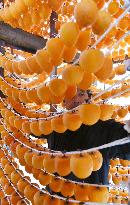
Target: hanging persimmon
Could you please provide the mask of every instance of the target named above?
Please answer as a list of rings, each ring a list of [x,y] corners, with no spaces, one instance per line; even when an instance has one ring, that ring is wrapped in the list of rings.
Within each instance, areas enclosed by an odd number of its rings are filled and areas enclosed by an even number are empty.
[[[42,169],[43,167],[43,165],[44,155],[38,154],[36,156],[35,154],[32,158],[32,166],[37,169]]]
[[[81,29],[76,45],[76,48],[80,51],[82,51],[86,49],[87,49],[87,48],[91,43],[91,29],[87,29],[82,31]]]
[[[93,170],[93,161],[90,155],[88,154],[84,154],[86,155],[79,154],[81,155],[72,155],[70,159],[70,168],[73,174],[77,177],[81,179],[84,179],[90,176]]]
[[[78,84],[78,88],[82,89],[80,90],[85,90],[89,89],[89,88],[91,85],[93,81],[93,77],[92,73],[86,72],[84,72],[83,78],[81,82]]]
[[[83,76],[83,72],[80,66],[76,65],[69,65],[67,66],[66,66],[62,72],[62,78],[68,85],[79,84],[82,80]]]
[[[68,46],[70,47],[66,46],[64,46],[64,49],[62,57],[63,57],[64,61],[66,61],[68,63],[72,62],[76,54],[77,50],[75,46],[70,46],[72,47]]]
[[[52,176],[45,172],[40,172],[39,176],[38,174],[38,179],[41,185],[46,186],[51,182],[52,178]]]
[[[13,204],[17,204],[17,203],[21,198],[18,193],[14,191],[11,195],[10,198],[11,203]]]
[[[64,80],[63,79],[59,79],[55,78],[56,79],[52,79],[49,83],[49,88],[53,95],[58,96],[63,96],[67,89],[67,86]]]
[[[40,191],[37,191],[34,196],[33,199],[35,205],[38,205],[43,204],[45,199],[47,195]]]
[[[40,132],[44,135],[48,135],[52,133],[53,131],[51,124],[51,120],[39,120],[39,128]]]
[[[49,184],[50,189],[55,192],[60,192],[63,184],[63,180],[60,179],[55,177],[56,178],[53,178]]]
[[[16,170],[12,172],[11,175],[11,180],[14,185],[17,185],[18,180],[22,177],[21,176]]]
[[[43,164],[45,171],[49,173],[55,173],[56,172],[55,165],[55,158],[52,154],[52,157],[51,155],[47,155],[44,159]]]
[[[93,163],[93,171],[97,171],[102,167],[103,159],[101,152],[97,151],[93,151],[95,152],[91,152],[90,155],[92,157]]]
[[[58,116],[54,118],[52,118],[51,122],[51,126],[52,130],[53,130],[58,133],[64,133],[67,129],[63,122],[63,117],[62,116]]]
[[[93,186],[89,187],[89,192],[88,196],[90,201],[92,202],[103,203],[107,203],[107,202],[109,198],[109,192],[107,188],[108,187],[98,187]]]
[[[100,108],[98,105],[94,104],[83,104],[85,105],[80,105],[79,110],[80,117],[83,123],[84,124],[88,125],[92,125],[96,123],[96,121],[97,123],[100,117],[100,111],[101,113]]]
[[[74,192],[75,199],[79,201],[86,202],[89,200],[88,193],[89,186],[81,185],[76,184]]]
[[[65,98],[66,100],[70,100],[76,95],[77,91],[77,86],[75,85],[69,85],[68,84],[67,89],[65,93]],[[82,78],[82,80],[83,80],[83,79]],[[82,82],[82,81],[81,80],[81,82]]]
[[[11,184],[7,184],[9,183],[5,184],[4,189],[4,190],[7,195],[11,195],[14,191],[14,189]]]
[[[74,16],[76,20],[76,21],[80,28],[87,27],[93,24],[96,20],[98,13],[98,9],[96,3],[92,0],[83,0],[75,6],[74,11]]]
[[[101,68],[102,67],[105,60],[105,58],[103,52],[98,49],[88,49],[90,50],[86,50],[82,52],[79,59],[79,63],[82,69],[87,72],[94,73],[98,72]]]
[[[34,121],[30,123],[30,127],[31,133],[35,135],[36,136],[41,136],[42,134],[42,133],[39,127],[39,122],[38,121]]]
[[[100,104],[100,109],[101,111],[100,116],[100,120],[105,121],[111,119],[111,118],[113,114],[114,109],[113,111],[113,105],[106,104],[102,104],[101,106]]]
[[[61,176],[65,176],[69,175],[71,171],[70,168],[70,157],[66,156],[61,156],[63,157],[59,156],[56,156],[55,159],[55,169],[57,173]],[[64,163],[64,168],[63,166]]]
[[[34,155],[36,155],[36,153],[35,153],[31,150],[27,150],[29,151],[26,151],[24,155],[24,159],[27,164],[27,165],[32,166],[32,159]]]
[[[37,188],[36,188],[32,185],[30,184],[26,186],[24,190],[24,195],[28,200],[33,201],[34,194],[37,192]]]
[[[79,129],[82,124],[82,121],[79,114],[77,113],[64,113],[63,118],[63,122],[65,127],[70,130],[73,131],[77,130],[78,129]]]
[[[112,21],[112,17],[111,17],[110,13],[109,13],[105,11],[100,10],[98,13],[96,21],[92,27],[92,31],[97,35],[102,35],[108,28]]]
[[[99,80],[104,81],[110,77],[112,73],[113,65],[111,56],[105,56],[105,58],[104,63],[100,69],[100,70],[95,73],[96,76]]]
[[[76,43],[78,39],[80,30],[79,29],[78,25],[74,22],[67,22],[69,23],[65,23],[61,26],[60,31],[60,37],[64,44],[69,47],[70,46],[74,46]]]

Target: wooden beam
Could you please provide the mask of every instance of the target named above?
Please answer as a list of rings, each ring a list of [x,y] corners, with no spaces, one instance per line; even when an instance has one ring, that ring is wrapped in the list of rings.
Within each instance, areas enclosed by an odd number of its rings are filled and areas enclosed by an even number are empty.
[[[38,50],[45,47],[47,39],[45,39],[39,36],[37,36],[17,28],[13,28],[9,25],[1,21],[0,22],[0,40],[2,40],[2,45],[8,46],[12,46],[17,49],[25,51],[32,53],[34,53]]]

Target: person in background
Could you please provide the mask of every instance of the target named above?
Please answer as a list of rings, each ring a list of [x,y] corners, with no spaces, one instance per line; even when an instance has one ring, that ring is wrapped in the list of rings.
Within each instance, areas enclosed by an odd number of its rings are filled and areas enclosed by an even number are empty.
[[[82,124],[80,128],[76,131],[72,131],[68,130],[63,133],[58,133],[54,132],[47,136],[42,135],[41,138],[46,138],[48,143],[48,148],[52,150],[59,151],[68,151],[85,150],[103,145],[125,137],[129,136],[130,130],[130,124],[129,120],[126,125],[119,123],[112,119],[105,121],[103,121],[99,120],[95,125],[89,126]],[[79,179],[75,176],[72,173],[64,178],[69,179],[75,181],[88,183],[95,184],[108,184],[108,175],[109,169],[110,159],[117,157],[124,159],[130,159],[130,143],[127,144],[118,146],[116,146],[100,150],[102,154],[103,158],[103,162],[102,166],[100,170],[92,173],[91,176],[83,180]],[[86,91],[78,90],[77,95],[71,100],[65,100],[64,103],[65,108],[68,110],[72,109],[83,103],[89,103],[90,100],[91,102],[91,95],[92,95],[90,91]]]

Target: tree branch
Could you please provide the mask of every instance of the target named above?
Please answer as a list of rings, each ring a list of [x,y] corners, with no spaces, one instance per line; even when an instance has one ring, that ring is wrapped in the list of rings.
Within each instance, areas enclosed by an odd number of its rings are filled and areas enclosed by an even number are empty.
[[[8,45],[12,46],[17,49],[25,51],[32,53],[34,53],[39,49],[44,48],[46,46],[46,42],[47,40],[43,38],[32,34],[24,31],[21,29],[13,28],[9,25],[5,23],[0,21],[0,39],[0,44],[5,46]]]

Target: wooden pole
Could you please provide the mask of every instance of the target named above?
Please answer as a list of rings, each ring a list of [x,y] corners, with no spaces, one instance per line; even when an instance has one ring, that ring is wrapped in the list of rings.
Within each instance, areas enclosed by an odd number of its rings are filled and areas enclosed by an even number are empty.
[[[32,53],[36,53],[36,51],[45,47],[46,45],[47,39],[45,39],[39,36],[37,36],[17,28],[13,28],[9,25],[1,21],[0,22],[0,45],[6,46],[10,46],[10,45],[17,49],[25,51]]]

